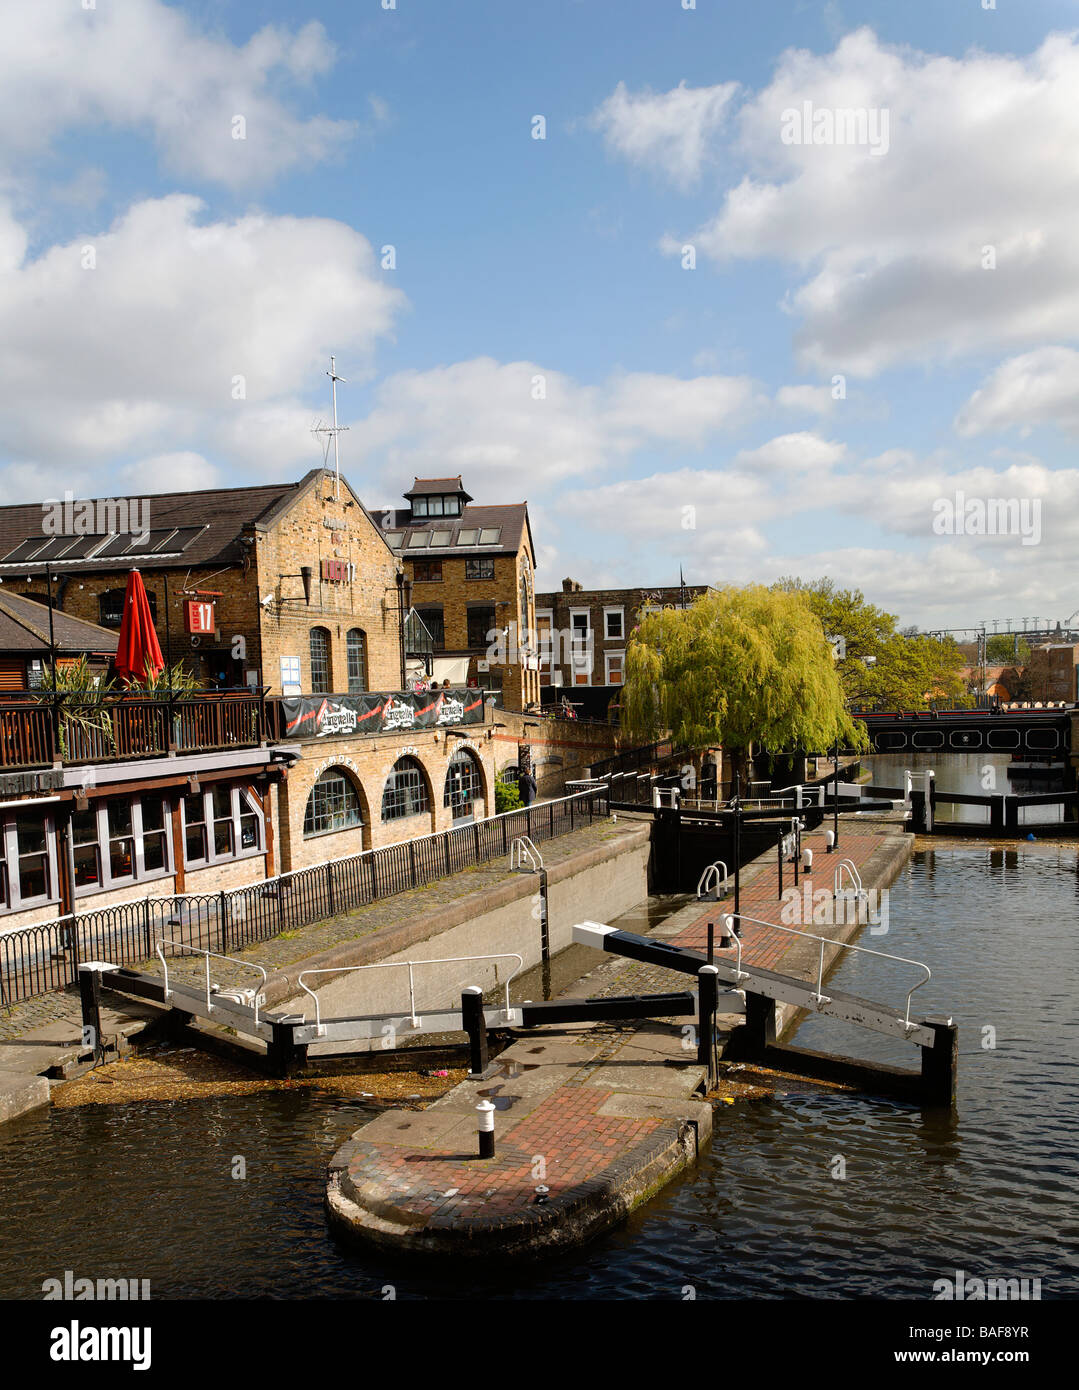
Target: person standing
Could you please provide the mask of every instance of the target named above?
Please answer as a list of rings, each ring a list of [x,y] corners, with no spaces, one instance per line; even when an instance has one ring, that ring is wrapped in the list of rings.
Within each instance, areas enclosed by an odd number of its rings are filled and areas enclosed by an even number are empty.
[[[522,805],[527,807],[532,804],[536,796],[537,784],[534,776],[530,769],[524,769],[519,772],[518,781]]]

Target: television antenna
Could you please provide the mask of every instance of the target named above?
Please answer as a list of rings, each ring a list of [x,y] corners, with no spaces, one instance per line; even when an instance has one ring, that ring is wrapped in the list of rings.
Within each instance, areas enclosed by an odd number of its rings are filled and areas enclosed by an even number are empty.
[[[334,498],[338,501],[340,494],[340,474],[338,436],[340,432],[347,431],[349,427],[339,427],[337,419],[336,386],[338,381],[347,381],[335,373],[335,357],[331,355],[331,366],[327,374],[331,380],[332,418],[333,422],[332,426],[324,426],[320,423],[311,431],[317,435],[323,434],[328,437],[324,449],[324,466],[328,459],[329,443],[332,438],[335,458],[335,485]]]

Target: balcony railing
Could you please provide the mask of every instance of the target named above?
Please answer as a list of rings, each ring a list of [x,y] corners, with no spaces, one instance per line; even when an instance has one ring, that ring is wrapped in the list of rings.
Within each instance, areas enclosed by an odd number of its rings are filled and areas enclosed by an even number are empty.
[[[281,741],[288,737],[288,722],[280,697],[267,698],[264,691],[247,689],[164,696],[119,695],[93,699],[80,693],[44,694],[20,692],[0,694],[0,771],[48,768],[58,763],[72,765],[106,763],[187,753],[237,749]],[[408,691],[366,692],[364,700],[409,699]],[[473,688],[468,694],[486,698],[485,692]]]
[[[51,766],[55,763],[74,764],[112,762],[190,752],[257,746],[265,735],[265,701],[260,691],[223,691],[173,697],[124,696],[88,699],[78,694],[44,695],[6,694],[0,698],[0,769],[26,769]]]

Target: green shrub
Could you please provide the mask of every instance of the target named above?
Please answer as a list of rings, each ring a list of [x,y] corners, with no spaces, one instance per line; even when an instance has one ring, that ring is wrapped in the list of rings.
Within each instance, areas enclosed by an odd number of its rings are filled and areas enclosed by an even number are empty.
[[[508,785],[498,781],[495,788],[495,796],[496,814],[510,811],[520,808],[522,804],[519,788],[515,785]]]

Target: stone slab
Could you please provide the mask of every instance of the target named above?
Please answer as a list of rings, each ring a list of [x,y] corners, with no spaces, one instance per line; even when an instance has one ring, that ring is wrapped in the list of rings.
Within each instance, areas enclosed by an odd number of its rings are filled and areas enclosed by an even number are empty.
[[[621,1062],[621,1052],[618,1059],[604,1064],[585,1084],[615,1091],[643,1092],[668,1097],[688,1098],[695,1093],[707,1075],[705,1068],[699,1065],[679,1067],[650,1064],[646,1062]]]
[[[611,1118],[655,1118],[692,1120],[697,1126],[699,1143],[703,1144],[712,1132],[713,1109],[708,1102],[703,1101],[671,1099],[643,1093],[620,1092],[608,1098],[600,1107],[598,1113]]]
[[[0,1123],[6,1122],[29,1111],[50,1104],[50,1088],[47,1079],[36,1075],[16,1072],[0,1071]]]

